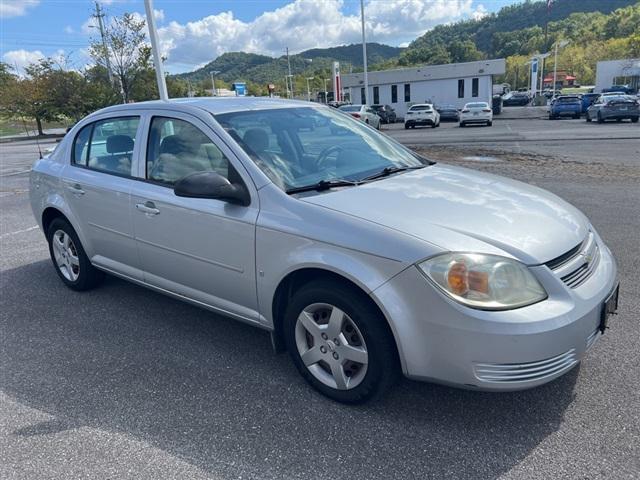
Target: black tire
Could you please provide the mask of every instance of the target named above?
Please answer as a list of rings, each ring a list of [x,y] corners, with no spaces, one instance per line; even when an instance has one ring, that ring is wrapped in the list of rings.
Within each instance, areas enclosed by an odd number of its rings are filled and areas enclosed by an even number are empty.
[[[371,299],[362,292],[349,284],[325,280],[309,282],[299,289],[289,302],[284,319],[284,335],[287,348],[296,367],[305,380],[322,394],[338,402],[353,404],[363,403],[383,395],[397,379],[400,369],[397,351],[394,339],[386,321]],[[295,330],[298,317],[305,308],[315,303],[325,303],[335,306],[347,314],[360,331],[365,342],[368,355],[368,361],[366,373],[358,385],[351,389],[341,390],[328,386],[316,378],[303,363],[296,344]]]
[[[493,122],[492,121],[488,121],[487,124],[487,126],[492,126]]]
[[[405,129],[409,129],[410,127],[410,125],[406,123],[405,122],[404,127]]]
[[[577,114],[576,116],[575,114],[573,118],[576,119],[580,119],[580,114]]]
[[[632,117],[631,120],[632,123],[638,123],[640,117]]]
[[[597,122],[601,124],[604,123],[604,120],[600,112],[598,112],[597,115]]]
[[[460,129],[461,128],[465,127],[465,123],[464,122],[460,122],[459,125]]]
[[[55,218],[51,223],[47,232],[47,238],[49,246],[49,253],[56,272],[66,286],[77,291],[83,291],[91,289],[97,286],[103,281],[105,274],[93,266],[86,254],[77,234],[71,225],[64,218]],[[65,277],[58,265],[55,259],[53,247],[54,234],[58,231],[62,231],[70,237],[73,243],[79,261],[77,279],[73,281]]]
[[[588,112],[586,114],[585,120],[586,118],[586,122],[590,122],[588,123],[592,122],[592,120]]]

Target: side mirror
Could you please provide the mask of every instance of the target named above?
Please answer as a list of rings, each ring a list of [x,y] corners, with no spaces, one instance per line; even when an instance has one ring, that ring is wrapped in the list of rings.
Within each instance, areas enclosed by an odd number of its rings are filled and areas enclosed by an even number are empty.
[[[176,196],[191,198],[217,199],[226,201],[230,203],[246,206],[250,205],[250,197],[248,192],[243,185],[230,183],[228,179],[213,171],[204,171],[190,174],[178,180],[174,186],[174,192]]]

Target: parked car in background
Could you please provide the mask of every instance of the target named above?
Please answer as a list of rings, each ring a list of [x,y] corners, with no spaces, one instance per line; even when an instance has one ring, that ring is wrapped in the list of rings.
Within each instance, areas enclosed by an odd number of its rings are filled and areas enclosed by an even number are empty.
[[[606,330],[608,315],[617,310],[617,271],[614,257],[585,215],[555,195],[528,184],[490,174],[429,161],[399,143],[336,110],[307,102],[245,97],[212,99],[205,97],[116,105],[81,119],[52,155],[35,161],[30,174],[30,204],[48,243],[53,268],[65,286],[78,292],[97,287],[107,273],[270,332],[275,351],[286,351],[303,378],[315,389],[338,402],[360,403],[384,394],[399,375],[479,390],[508,391],[537,387],[574,369]],[[285,397],[290,373],[276,367],[239,385],[254,388],[277,382]],[[252,371],[266,348],[258,348],[249,355],[229,356],[224,362],[246,361],[245,370]],[[53,310],[49,322],[54,329],[67,319]],[[104,291],[105,304],[118,301],[117,288]],[[85,307],[80,294],[69,297],[79,310]],[[242,401],[247,392],[238,387],[229,393]],[[138,349],[145,349],[146,339],[138,338]]]
[[[436,111],[440,114],[440,121],[450,121],[459,122],[459,110],[453,105],[440,105],[435,107]]]
[[[483,124],[487,126],[492,126],[493,114],[492,110],[487,102],[470,102],[465,105],[460,114],[459,126],[464,127],[471,124]]]
[[[552,101],[549,107],[549,119],[557,119],[557,118],[569,116],[576,119],[579,118],[582,112],[582,101],[580,97],[576,95],[562,95]]]
[[[430,126],[434,129],[440,125],[440,115],[432,104],[415,104],[409,108],[406,114],[404,122],[404,129],[414,128],[417,126]]]
[[[596,93],[584,93],[586,94],[582,94],[581,98],[582,108],[582,113],[586,113],[587,109],[600,97],[600,94]]]
[[[621,121],[625,119],[630,119],[633,123],[637,123],[640,117],[640,105],[636,98],[628,95],[603,95],[594,102],[588,109],[586,115],[586,122],[597,120],[599,124],[609,120],[614,120]]]
[[[637,91],[636,89],[628,85],[613,85],[612,87],[606,88],[602,90],[602,93],[617,93],[617,92],[629,95],[632,95],[638,92]]]
[[[387,124],[394,123],[397,121],[396,111],[389,105],[375,104],[370,106],[381,119],[383,123]]]
[[[328,104],[329,106],[334,108],[338,108],[345,105],[351,105],[351,103],[347,101],[338,101],[332,100],[334,101],[329,101]]]
[[[353,117],[363,122],[372,126],[373,128],[380,129],[381,119],[372,108],[366,105],[344,105],[340,107],[339,106],[339,110],[349,114]]]
[[[526,92],[511,92],[511,94],[503,96],[503,106],[507,107],[508,106],[525,106],[529,104],[531,100],[530,95]]]

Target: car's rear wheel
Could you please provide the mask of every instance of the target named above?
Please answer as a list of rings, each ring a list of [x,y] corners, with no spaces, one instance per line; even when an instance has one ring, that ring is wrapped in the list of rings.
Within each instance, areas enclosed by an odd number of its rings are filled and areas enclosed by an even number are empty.
[[[297,368],[306,381],[323,394],[337,401],[348,403],[359,403],[364,402],[385,392],[397,377],[399,369],[395,344],[384,319],[379,311],[365,295],[353,287],[326,281],[316,281],[303,286],[294,294],[285,314],[285,338],[288,350]]]
[[[585,121],[590,123],[592,120],[588,112],[587,111],[586,115],[585,119],[587,120]]]
[[[464,122],[460,122],[459,125],[460,129],[461,128],[465,127],[465,123]]]
[[[47,233],[50,255],[57,273],[66,286],[72,289],[80,291],[91,289],[99,284],[104,279],[104,273],[93,266],[88,258],[80,241],[75,231],[67,221],[61,218],[56,218],[50,224]]]
[[[597,122],[600,123],[604,123],[604,118],[602,116],[601,112],[598,112],[597,115]]]
[[[640,117],[632,117],[631,120],[632,123],[638,123]]]

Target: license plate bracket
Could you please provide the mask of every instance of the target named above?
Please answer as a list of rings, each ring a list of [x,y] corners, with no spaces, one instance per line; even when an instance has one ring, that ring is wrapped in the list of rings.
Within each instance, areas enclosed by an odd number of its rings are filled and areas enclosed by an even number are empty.
[[[609,316],[617,314],[619,294],[619,283],[603,303],[601,311],[601,315],[599,329],[603,335],[608,327]]]

